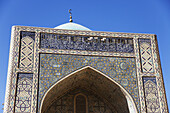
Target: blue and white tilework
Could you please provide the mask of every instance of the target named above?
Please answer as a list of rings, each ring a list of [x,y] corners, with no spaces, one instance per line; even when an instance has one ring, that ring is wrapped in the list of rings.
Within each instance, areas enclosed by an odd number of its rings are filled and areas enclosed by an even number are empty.
[[[154,72],[154,67],[152,54],[151,45],[150,39],[139,39],[139,44],[140,48],[139,46],[140,52],[141,62],[142,68],[142,72]]]
[[[158,94],[157,87],[156,78],[154,77],[143,77],[144,91],[145,95],[146,107],[147,113],[160,113],[160,104]]]
[[[32,90],[33,74],[27,73],[19,73],[18,75],[17,90],[16,98],[15,103],[15,113],[30,113],[31,111],[31,104]]]
[[[34,51],[34,41],[35,33],[33,32],[21,32],[21,40],[20,55],[20,63],[19,67],[22,68],[33,68],[33,59],[34,53],[33,55]]]
[[[136,74],[135,63],[135,59],[133,58],[126,58],[108,57],[88,56],[70,55],[66,55],[48,54],[40,54],[40,65],[39,84],[39,103],[40,103],[43,96],[50,87],[59,80],[64,77],[73,72],[86,66],[90,66],[100,71],[108,76],[123,86],[131,95],[135,101],[139,111],[140,111],[139,101],[138,90]]]
[[[145,99],[144,94],[144,86],[142,78],[143,76],[152,77],[154,76],[156,79],[157,90],[159,98],[160,104],[160,113],[168,112],[166,99],[161,70],[160,65],[159,56],[156,39],[154,34],[148,34],[126,33],[105,32],[91,31],[63,30],[50,28],[29,27],[23,26],[14,26],[12,30],[11,42],[10,53],[9,65],[8,70],[7,84],[5,100],[4,112],[12,113],[15,112],[16,97],[17,87],[17,79],[18,73],[33,73],[32,84],[31,110],[31,113],[36,113],[38,108],[38,102],[40,102],[43,95],[45,91],[47,91],[50,86],[63,77],[84,66],[88,65],[93,67],[105,74],[109,77],[113,79],[122,86],[129,92],[136,103],[137,107],[141,113],[146,113]],[[126,46],[120,46],[119,50],[114,49],[113,51],[107,50],[102,51],[91,49],[86,50],[78,49],[59,48],[55,48],[55,43],[52,47],[50,44],[50,47],[42,46],[41,39],[43,33],[46,34],[53,34],[65,36],[80,36],[84,37],[88,36],[93,37],[94,40],[97,37],[102,37],[103,42],[105,39],[105,37],[115,39],[126,39],[130,40],[133,39],[133,43],[131,47],[135,47],[133,51],[129,50],[120,50]],[[33,49],[33,54],[31,54],[32,57],[27,58],[33,58],[31,61],[31,65],[25,65],[27,66],[20,65],[22,56],[20,53],[20,48],[22,44],[22,37],[26,37],[26,35],[22,35],[23,30],[26,34],[26,32],[34,32],[35,36],[31,35],[29,37],[33,39],[34,45],[28,46],[30,47],[34,46]],[[45,72],[41,66],[43,60],[38,59],[47,56],[51,58],[50,55],[52,55],[57,58],[62,56],[66,57],[74,56],[72,57],[77,59],[71,63],[68,63],[67,59],[62,59],[62,61],[56,62],[55,59],[51,62],[45,62],[43,66],[48,66],[51,68],[47,68],[49,75],[41,76],[41,74]],[[40,86],[43,88],[38,89],[38,79],[40,82],[44,82]],[[115,62],[116,67],[112,64],[108,62]],[[147,53],[146,57],[143,55],[142,57],[143,52]],[[47,84],[45,88],[42,87],[45,83]],[[62,68],[68,66],[68,70]],[[42,94],[37,91],[42,90]],[[78,63],[78,59],[82,61]],[[126,67],[130,64],[130,68]],[[129,71],[128,68],[132,70],[132,72]],[[53,76],[49,79],[48,76]],[[109,69],[111,71],[104,71]],[[122,43],[126,43],[124,40]],[[61,70],[57,69],[61,67]],[[139,59],[143,57],[144,59]],[[52,65],[53,63],[57,65]],[[105,67],[104,63],[107,65]],[[55,75],[50,75],[51,73]],[[45,41],[49,41],[48,39]],[[95,60],[97,63],[95,64]],[[84,59],[80,58],[83,57]],[[77,67],[74,66],[77,65]],[[128,75],[125,74],[128,73]]]
[[[83,36],[65,35],[54,34],[46,33],[41,33],[41,37],[40,40],[41,44],[40,45],[41,48],[58,49],[62,49],[77,50],[95,51],[100,51],[117,52],[133,53],[134,51],[133,45],[133,41],[132,38],[112,38],[88,36]]]

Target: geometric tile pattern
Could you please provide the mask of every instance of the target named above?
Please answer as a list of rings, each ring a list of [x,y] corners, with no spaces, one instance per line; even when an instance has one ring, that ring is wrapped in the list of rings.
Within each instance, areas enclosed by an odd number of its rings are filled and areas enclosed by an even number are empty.
[[[132,58],[132,56],[135,60],[136,68],[136,73],[137,77],[136,81],[138,82],[138,87],[137,91],[139,91],[139,95],[140,103],[141,108],[137,108],[140,109],[142,113],[146,113],[145,99],[144,94],[144,87],[142,81],[142,77],[145,76],[155,76],[157,81],[157,90],[159,95],[160,107],[162,113],[167,112],[168,112],[167,101],[165,91],[161,69],[158,47],[157,46],[156,36],[153,34],[128,33],[126,33],[106,32],[90,31],[86,31],[68,30],[64,30],[49,28],[32,27],[24,26],[13,26],[12,29],[11,40],[10,51],[8,69],[7,82],[5,98],[4,113],[12,113],[16,111],[14,111],[15,105],[14,107],[15,101],[16,91],[17,77],[17,73],[19,72],[24,73],[28,72],[29,73],[34,73],[32,88],[33,88],[31,111],[32,113],[36,113],[38,108],[37,109],[38,99],[38,83],[39,77],[38,79],[39,65],[39,53],[45,53],[66,54],[70,54],[92,56],[98,56],[121,57]],[[40,48],[40,41],[41,33],[48,33],[65,35],[82,36],[94,36],[98,37],[125,38],[133,38],[133,43],[135,48],[133,53],[115,52],[100,51],[72,50],[51,49],[47,47],[48,48]],[[19,58],[20,54],[19,50],[21,50],[20,48],[21,38],[28,36],[35,40],[34,48],[34,67],[32,68],[17,68],[20,67],[20,62]],[[151,55],[152,57],[154,66],[153,67],[153,71],[149,71],[151,72],[155,72],[155,74],[153,73],[140,73],[145,71],[144,70],[141,64],[143,60],[140,60],[141,55],[140,50],[138,44],[140,45],[140,40],[138,39],[144,39],[149,40],[150,48],[153,54]],[[27,35],[27,33],[31,33],[32,32],[36,33],[33,35]]]
[[[133,58],[127,58],[109,57],[87,56],[71,55],[67,55],[47,54],[40,54],[40,65],[39,84],[39,106],[41,101],[41,100],[46,91],[55,83],[62,78],[73,72],[86,66],[90,66],[100,71],[117,82],[125,88],[131,95],[135,101],[139,111],[140,111],[139,99],[138,92],[137,79],[136,74],[135,63],[135,59]]]
[[[31,33],[28,32],[26,36],[25,34],[27,33],[23,32],[22,31],[22,36],[25,36],[21,38],[21,42],[20,55],[20,63],[19,67],[22,68],[32,68],[33,66],[33,61],[34,53],[33,55],[34,47],[34,38],[30,37],[30,34],[33,35],[35,34],[31,32]]]
[[[140,48],[139,46],[141,58],[142,72],[150,72],[150,73],[154,72],[154,67],[152,53],[151,48],[151,44],[150,39],[139,39],[139,44]]]
[[[134,52],[133,43],[133,39],[131,38],[111,38],[88,36],[81,36],[67,35],[53,34],[45,33],[41,33],[40,43],[40,47],[42,48],[59,49],[79,50],[99,51],[117,52],[123,52],[132,53]]]
[[[144,92],[143,87],[142,76],[143,72],[141,75],[141,67],[140,56],[139,52],[140,53],[139,51],[138,38],[134,38],[134,44],[135,56],[136,64],[136,68],[137,72],[136,70],[138,82],[138,88],[140,100],[141,112],[142,113],[146,113],[146,109],[144,97]]]
[[[17,90],[16,98],[15,103],[15,113],[30,113],[31,108],[31,104],[32,90],[32,84],[33,74],[27,73],[19,73],[18,75]]]
[[[143,77],[144,91],[145,95],[146,107],[147,113],[160,113],[160,104],[158,94],[157,87],[156,78],[154,77]]]

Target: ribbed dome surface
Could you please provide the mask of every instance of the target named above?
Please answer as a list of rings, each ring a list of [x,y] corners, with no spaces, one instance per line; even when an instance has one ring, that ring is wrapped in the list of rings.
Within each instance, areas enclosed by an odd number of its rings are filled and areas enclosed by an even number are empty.
[[[67,23],[60,25],[54,28],[57,29],[64,29],[75,30],[79,30],[92,31],[90,29],[79,24],[73,23],[74,22],[71,22]]]

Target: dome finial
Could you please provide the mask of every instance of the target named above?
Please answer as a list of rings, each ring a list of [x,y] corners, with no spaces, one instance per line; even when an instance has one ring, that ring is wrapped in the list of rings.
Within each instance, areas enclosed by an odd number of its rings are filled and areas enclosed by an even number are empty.
[[[73,22],[72,17],[71,9],[69,9],[70,16],[70,20],[68,21]]]

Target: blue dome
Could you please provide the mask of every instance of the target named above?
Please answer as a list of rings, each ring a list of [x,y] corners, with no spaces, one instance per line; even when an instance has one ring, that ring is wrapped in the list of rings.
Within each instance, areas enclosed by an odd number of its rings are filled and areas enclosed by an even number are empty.
[[[75,23],[70,22],[68,23],[67,23],[60,25],[54,28],[57,29],[64,29],[75,30],[79,30],[92,31],[86,27],[83,26]]]

